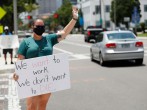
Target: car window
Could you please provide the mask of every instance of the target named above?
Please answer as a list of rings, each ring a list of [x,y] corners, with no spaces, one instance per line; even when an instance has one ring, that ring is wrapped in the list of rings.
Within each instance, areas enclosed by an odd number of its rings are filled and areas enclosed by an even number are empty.
[[[107,34],[109,40],[123,39],[135,39],[135,36],[131,33],[110,33],[112,34]]]
[[[102,33],[98,35],[97,38],[97,42],[101,42],[103,39],[103,34]]]

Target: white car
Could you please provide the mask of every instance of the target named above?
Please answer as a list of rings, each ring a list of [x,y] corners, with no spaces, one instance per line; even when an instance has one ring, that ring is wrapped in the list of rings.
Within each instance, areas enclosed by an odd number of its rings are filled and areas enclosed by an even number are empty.
[[[96,42],[91,46],[90,51],[91,55],[91,59],[92,61],[95,60],[99,61],[102,66],[108,61],[125,60],[134,60],[137,65],[142,65],[144,57],[144,51],[143,42],[138,39],[137,38],[131,31],[105,31],[96,36]]]

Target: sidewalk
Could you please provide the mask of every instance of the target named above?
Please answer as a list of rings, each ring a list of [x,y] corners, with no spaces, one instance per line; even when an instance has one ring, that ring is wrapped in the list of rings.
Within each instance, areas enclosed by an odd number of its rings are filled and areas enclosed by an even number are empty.
[[[7,65],[5,65],[5,61],[3,55],[0,57],[0,110],[21,110],[20,104],[20,100],[18,98],[16,86],[15,82],[12,78],[12,76],[14,72],[14,64],[10,64],[10,56],[11,55],[7,54]],[[17,59],[18,58],[14,58],[13,56],[13,61],[14,63]]]
[[[138,39],[143,40],[147,40],[147,37],[137,37]]]
[[[7,54],[7,65],[5,65],[5,61],[3,55],[0,57],[0,74],[3,73],[10,73],[14,72],[14,64],[10,64],[10,56],[11,55]],[[13,57],[13,62],[18,61],[16,60],[18,59]]]

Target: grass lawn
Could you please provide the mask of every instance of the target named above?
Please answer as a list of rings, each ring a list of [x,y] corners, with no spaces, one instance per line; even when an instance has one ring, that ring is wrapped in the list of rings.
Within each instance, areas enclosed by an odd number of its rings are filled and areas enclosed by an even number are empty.
[[[147,37],[147,33],[140,33],[142,34],[138,34],[137,36],[142,37]]]

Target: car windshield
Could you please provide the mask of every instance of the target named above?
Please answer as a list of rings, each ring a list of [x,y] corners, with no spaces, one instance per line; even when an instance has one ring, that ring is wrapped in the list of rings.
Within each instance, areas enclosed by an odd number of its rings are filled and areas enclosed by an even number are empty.
[[[135,36],[131,33],[110,33],[112,34],[107,34],[109,40],[113,40],[122,39],[135,39]]]

